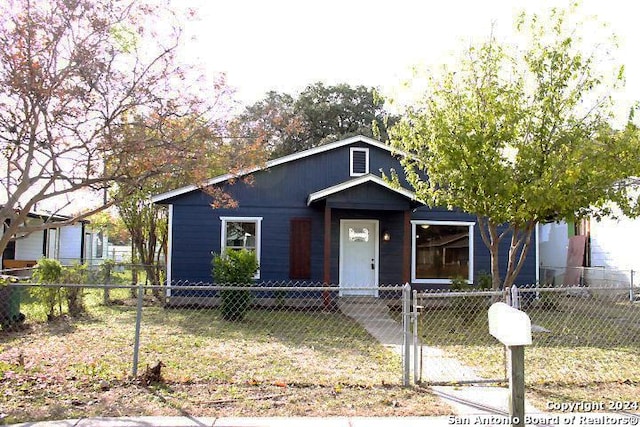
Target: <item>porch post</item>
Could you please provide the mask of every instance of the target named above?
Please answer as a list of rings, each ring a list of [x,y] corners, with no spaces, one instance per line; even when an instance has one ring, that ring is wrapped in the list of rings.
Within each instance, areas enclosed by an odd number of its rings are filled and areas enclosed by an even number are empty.
[[[324,216],[324,248],[323,271],[323,286],[328,287],[331,281],[331,208],[327,205],[325,205]],[[325,309],[330,308],[330,293],[328,290],[323,292],[323,304]]]
[[[402,283],[409,283],[411,278],[410,279],[411,263],[411,224],[410,222],[411,214],[409,210],[405,210],[404,213],[404,222],[403,227],[404,231],[403,236],[403,243],[402,258],[403,262],[402,273]]]

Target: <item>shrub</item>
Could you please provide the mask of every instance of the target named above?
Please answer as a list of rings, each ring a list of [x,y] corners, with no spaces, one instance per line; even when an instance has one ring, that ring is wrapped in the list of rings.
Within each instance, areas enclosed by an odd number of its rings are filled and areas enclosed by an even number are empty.
[[[83,288],[79,287],[41,287],[31,287],[31,293],[45,308],[47,312],[47,319],[52,320],[56,315],[56,306],[58,309],[58,315],[61,315],[63,311],[63,303],[66,303],[68,311],[71,316],[78,316],[84,312],[84,305],[83,301],[84,295]],[[32,275],[33,282],[43,285],[60,284],[82,284],[88,282],[88,274],[86,265],[78,264],[68,267],[63,267],[59,261],[54,259],[42,258],[37,264]]]
[[[62,266],[59,261],[52,259],[44,258],[39,260],[32,274],[32,278],[34,282],[42,285],[47,284],[54,284],[59,283],[62,275]],[[57,305],[61,315],[62,307],[61,291],[59,287],[41,287],[34,287],[30,288],[32,296],[44,306],[47,312],[47,319],[52,320],[55,316],[55,310]]]
[[[213,260],[213,276],[216,283],[220,285],[247,285],[253,283],[253,278],[258,268],[258,263],[254,252],[243,249],[239,251],[228,251],[222,254],[215,254]],[[251,301],[251,295],[249,290],[243,290],[230,289],[220,291],[221,305],[221,311],[223,319],[230,321],[241,321],[244,317],[249,308]]]
[[[486,315],[486,310],[488,309],[489,301],[486,296],[465,296],[455,300],[454,311],[463,326],[468,326],[478,320],[478,318]],[[478,285],[476,287],[469,285],[467,279],[463,277],[453,277],[451,280],[451,290],[462,292],[470,292],[486,290],[485,285],[488,282],[480,276]]]
[[[82,287],[65,287],[62,294],[67,303],[67,306],[69,314],[74,317],[81,315],[85,310],[84,303],[84,291]],[[61,279],[61,283],[70,284],[83,284],[88,282],[89,276],[88,270],[86,264],[75,264],[68,267],[63,267]]]

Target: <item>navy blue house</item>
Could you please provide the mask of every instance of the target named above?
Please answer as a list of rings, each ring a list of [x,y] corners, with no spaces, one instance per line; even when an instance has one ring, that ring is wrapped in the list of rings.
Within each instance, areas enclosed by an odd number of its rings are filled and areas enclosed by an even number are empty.
[[[214,209],[211,205],[211,197],[195,186],[183,187],[154,197],[152,201],[169,207],[168,282],[186,281],[211,283],[211,255],[229,249],[247,248],[256,251],[260,264],[256,282],[295,282],[332,284],[344,288],[344,294],[377,296],[376,286],[410,283],[417,289],[449,286],[452,278],[463,278],[473,284],[481,273],[490,271],[489,252],[482,241],[474,216],[446,209],[430,208],[419,201],[402,176],[402,169],[397,156],[388,145],[366,137],[356,136],[270,161],[262,168],[251,171],[253,182],[249,184],[226,175],[211,179],[207,185],[220,187],[237,201],[237,208]],[[516,283],[535,283],[537,274],[537,251],[532,251]],[[382,178],[383,172],[388,175],[392,169],[400,175],[401,187],[394,187]]]

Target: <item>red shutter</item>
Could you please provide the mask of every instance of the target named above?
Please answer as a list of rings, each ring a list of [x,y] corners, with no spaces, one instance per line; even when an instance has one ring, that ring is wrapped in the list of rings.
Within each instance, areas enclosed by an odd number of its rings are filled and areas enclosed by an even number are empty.
[[[289,269],[290,267],[289,277],[296,280],[307,279],[311,278],[311,218],[292,218],[290,224],[290,244],[289,248],[290,252]]]

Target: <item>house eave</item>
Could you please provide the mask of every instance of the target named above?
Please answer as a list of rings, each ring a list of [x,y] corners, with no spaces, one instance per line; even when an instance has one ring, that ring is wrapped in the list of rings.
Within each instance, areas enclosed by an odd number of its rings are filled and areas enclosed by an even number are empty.
[[[359,135],[337,141],[285,156],[266,162],[264,166],[247,169],[236,174],[226,174],[215,177],[199,185],[190,185],[182,187],[163,193],[151,197],[151,202],[161,204],[167,200],[208,186],[213,185],[227,181],[231,179],[241,177],[255,172],[273,167],[317,154],[332,150],[358,142],[362,142],[369,145],[385,150],[403,157],[408,156],[405,152],[393,149],[390,145],[362,135]]]
[[[367,174],[315,192],[308,195],[307,202],[307,207],[316,202],[330,196],[366,183],[373,183],[398,194],[412,201],[421,203],[417,198],[415,193],[402,187],[396,187],[391,185],[383,179],[375,175]]]

